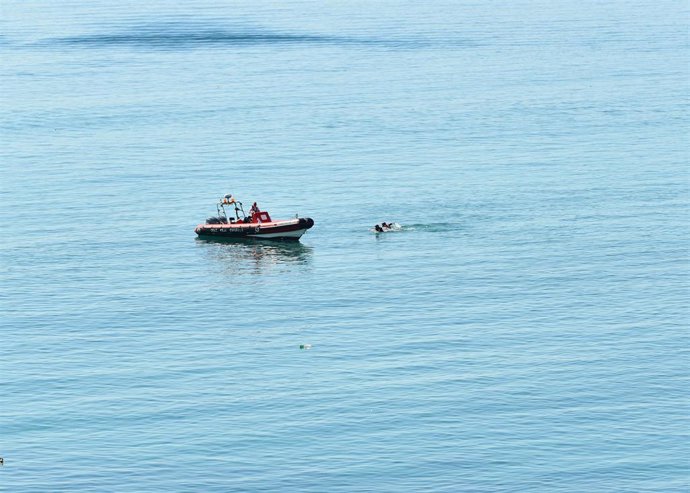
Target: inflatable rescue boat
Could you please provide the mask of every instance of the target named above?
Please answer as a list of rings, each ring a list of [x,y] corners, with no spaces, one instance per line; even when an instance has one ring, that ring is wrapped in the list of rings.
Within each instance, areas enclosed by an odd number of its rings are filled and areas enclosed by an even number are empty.
[[[267,211],[261,211],[255,202],[252,207],[249,215],[245,214],[242,203],[234,198],[231,194],[226,194],[217,205],[218,216],[207,218],[205,224],[199,224],[195,229],[196,234],[201,238],[219,238],[238,239],[247,238],[297,241],[309,229],[314,225],[313,219],[296,217],[288,220],[273,220]],[[226,209],[230,209],[230,215]]]

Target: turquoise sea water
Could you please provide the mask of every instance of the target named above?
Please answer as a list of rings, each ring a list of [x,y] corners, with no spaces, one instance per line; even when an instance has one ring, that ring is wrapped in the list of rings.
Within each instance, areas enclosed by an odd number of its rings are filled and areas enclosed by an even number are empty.
[[[680,492],[689,489],[688,308],[688,7],[686,2],[517,1],[359,2],[57,2],[9,0],[0,4],[1,26],[0,326],[0,490],[11,492],[131,491],[296,492]],[[194,238],[193,227],[214,212],[216,199],[230,191],[248,204],[255,200],[275,217],[310,216],[317,222],[299,244],[202,242]],[[369,229],[380,221],[397,221],[404,230],[377,236]]]

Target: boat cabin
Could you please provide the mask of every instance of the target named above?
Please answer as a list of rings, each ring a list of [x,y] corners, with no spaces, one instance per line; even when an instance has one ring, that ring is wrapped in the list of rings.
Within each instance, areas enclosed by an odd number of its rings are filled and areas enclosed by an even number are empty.
[[[251,222],[254,223],[260,223],[271,222],[271,218],[268,212],[266,211],[258,211],[251,214]]]

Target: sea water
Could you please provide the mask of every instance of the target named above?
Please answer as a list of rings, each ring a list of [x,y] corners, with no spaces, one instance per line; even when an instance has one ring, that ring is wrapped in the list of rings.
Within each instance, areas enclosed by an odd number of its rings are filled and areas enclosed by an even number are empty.
[[[576,1],[191,2],[7,2],[0,5],[1,220],[0,447],[0,490],[11,492],[131,491],[304,492],[688,491],[688,143],[688,4],[681,1]],[[214,243],[196,240],[193,227],[215,212],[215,202],[227,192],[280,218],[312,217],[316,224],[298,243]],[[370,230],[381,221],[400,223],[402,230],[378,235]]]

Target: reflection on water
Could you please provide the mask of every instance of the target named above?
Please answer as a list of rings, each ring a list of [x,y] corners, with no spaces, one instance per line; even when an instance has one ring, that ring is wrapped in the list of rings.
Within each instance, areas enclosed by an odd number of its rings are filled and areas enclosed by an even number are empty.
[[[197,245],[202,248],[212,261],[224,272],[232,275],[261,273],[289,268],[301,265],[306,265],[310,262],[313,249],[298,242],[269,242],[247,239],[197,239]]]

